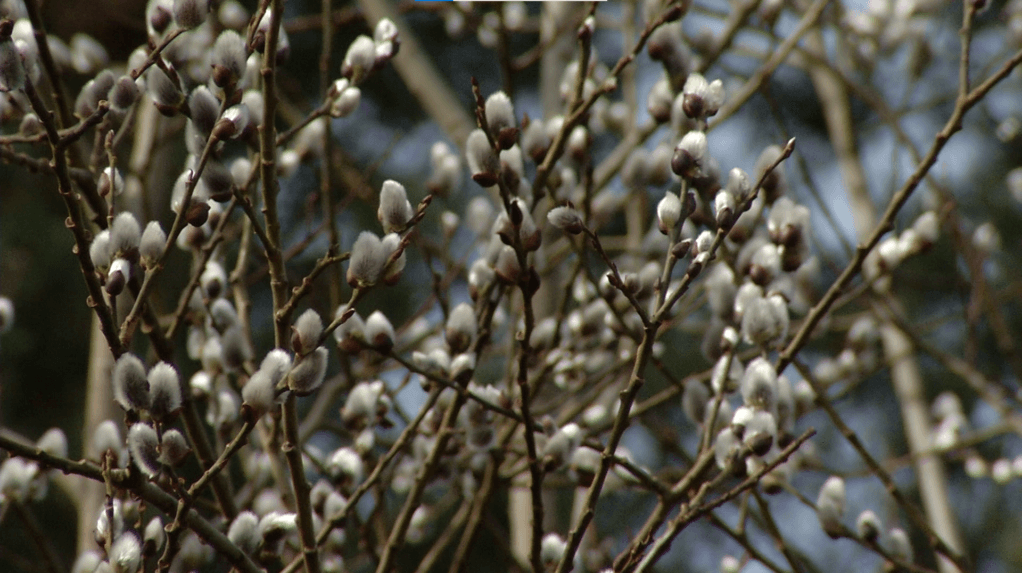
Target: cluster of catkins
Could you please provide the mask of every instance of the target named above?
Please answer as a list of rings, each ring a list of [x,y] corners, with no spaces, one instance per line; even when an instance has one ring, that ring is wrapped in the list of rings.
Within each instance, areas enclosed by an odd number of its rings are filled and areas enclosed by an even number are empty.
[[[411,356],[406,365],[439,394],[386,483],[399,494],[409,491],[437,445],[443,418],[459,401],[456,385],[472,396],[458,412],[436,474],[470,498],[495,450],[516,451],[498,440],[498,411],[519,408],[520,390],[476,375],[482,342],[493,343],[502,330],[524,331],[498,303],[509,291],[536,292],[540,274],[551,278],[556,249],[583,232],[593,234],[637,200],[644,207],[652,189],[659,200],[639,248],[615,256],[613,273],[572,276],[563,318],[539,315],[527,341],[532,360],[506,365],[511,380],[525,367],[529,381],[549,377],[556,389],[582,395],[588,405],[573,422],[540,415],[536,447],[544,472],[562,472],[580,486],[592,484],[603,455],[585,442],[608,428],[619,407],[613,385],[634,361],[644,326],[641,313],[676,318],[665,300],[682,285],[672,265],[687,260],[686,276],[703,279],[688,297],[706,296],[703,354],[714,366],[709,380],[689,379],[683,387],[682,410],[708,437],[719,469],[743,477],[760,471],[792,440],[796,418],[813,407],[813,388],[778,373],[768,356],[787,342],[792,317],[807,313],[820,265],[810,253],[809,209],[788,196],[781,146],[764,148],[751,175],[736,166],[725,175],[708,150],[708,122],[726,103],[723,83],[701,75],[699,58],[684,42],[680,22],[666,23],[649,36],[648,53],[664,70],[645,101],[653,123],[670,127],[663,141],[631,152],[621,166],[617,185],[605,185],[590,199],[583,184],[596,137],[624,135],[631,127],[626,103],[601,97],[563,139],[563,155],[546,173],[544,189],[533,189],[530,164],[542,165],[571,115],[518,121],[511,98],[501,91],[487,97],[479,114],[486,121],[464,141],[466,169],[486,194],[470,200],[462,216],[446,211],[440,221],[449,240],[463,218],[478,240],[465,277],[471,299],[453,304],[440,325],[416,320],[399,335],[381,310],[363,317],[348,303],[337,308],[328,327],[312,308],[293,321],[290,351],[271,349],[258,361],[246,320],[231,301],[225,250],[202,251],[225,215],[225,203],[249,193],[258,172],[247,152],[258,148],[257,132],[265,110],[259,73],[272,14],[246,32],[249,16],[235,0],[220,2],[216,18],[224,30],[214,36],[206,0],[150,0],[145,14],[152,43],[168,42],[157,65],[143,46],[133,53],[123,74],[106,68],[108,58],[100,45],[81,36],[68,47],[50,46],[60,64],[92,76],[75,99],[74,112],[82,120],[100,112],[115,126],[139,103],[152,103],[165,117],[181,117],[187,157],[170,196],[170,210],[178,216],[169,236],[156,220],[143,225],[125,209],[92,239],[89,256],[111,298],[161,265],[173,243],[205,265],[188,303],[187,356],[202,366],[185,382],[175,366],[162,361],[149,368],[131,352],[119,356],[112,372],[113,393],[129,424],[126,439],[112,420],[100,424],[92,438],[95,451],[156,481],[169,477],[192,452],[175,424],[184,400],[204,402],[208,423],[223,440],[245,423],[270,420],[287,393],[307,397],[322,388],[329,365],[328,337],[355,372],[373,372],[349,388],[339,417],[350,442],[327,452],[306,444],[314,528],[339,523],[350,510],[348,501],[374,464],[378,432],[391,425],[392,392],[379,376],[379,357]],[[361,83],[398,52],[397,26],[386,19],[351,43],[321,111],[278,156],[276,169],[284,176],[320,152],[325,116],[345,117],[359,108]],[[381,187],[377,214],[383,235],[364,229],[351,246],[345,281],[357,292],[398,282],[404,269],[408,232],[419,216],[402,184],[388,179]],[[224,527],[230,540],[249,555],[273,554],[297,524],[274,485],[274,460],[256,446],[241,453],[251,503]],[[137,502],[118,498],[98,516],[97,539],[111,542],[105,558],[95,551],[81,555],[75,571],[135,571],[166,542],[162,522],[156,517],[139,533],[132,525],[141,522]],[[0,102],[4,116],[29,107],[19,89],[40,76],[31,26],[22,14],[0,32]],[[870,372],[877,362],[876,324],[864,317],[850,328],[843,352],[818,364],[813,373],[823,386]],[[879,285],[898,263],[936,241],[938,218],[928,211],[899,235],[885,240],[866,263],[866,277]],[[594,53],[589,71],[578,60],[566,66],[560,87],[564,108],[618,82]],[[45,492],[45,476],[36,464],[12,457],[0,469],[0,495],[31,500]],[[439,142],[432,149],[428,190],[441,196],[456,192],[462,180],[462,158]],[[844,483],[836,476],[824,484],[817,505],[821,525],[830,536],[844,536]],[[894,29],[898,21],[910,28],[912,10],[885,25],[848,13],[853,32],[875,43],[901,41],[912,34]],[[111,165],[100,172],[95,188],[111,201],[137,193],[140,185]],[[521,3],[507,3],[500,21],[489,11],[477,31],[485,45],[497,29],[514,30],[527,18]],[[190,533],[183,538],[175,567],[188,571],[214,556]],[[760,483],[767,492],[780,492],[803,459],[796,454],[765,475]],[[326,543],[324,570],[340,570],[344,531],[335,527]],[[882,527],[876,515],[867,510],[858,517],[855,536],[877,544]],[[887,535],[888,554],[898,561],[912,561],[905,531],[894,527]],[[541,561],[555,564],[567,550],[564,538],[549,532],[541,541]],[[425,536],[432,512],[427,502],[413,512],[407,538],[413,542]],[[942,406],[939,436],[958,434],[962,417]],[[457,5],[443,9],[449,33],[461,32],[467,8]],[[44,451],[67,456],[64,435],[48,432],[37,445]],[[627,485],[634,477],[616,464],[604,490]],[[23,114],[22,135],[40,134],[39,117]],[[781,2],[762,2],[760,17],[774,20]],[[286,60],[290,42],[281,29],[275,58]],[[0,298],[0,329],[8,328],[13,314]],[[589,17],[579,32],[591,34],[596,21]],[[544,233],[546,223],[568,236]]]
[[[115,399],[125,411],[129,427],[124,439],[113,421],[100,423],[93,437],[94,452],[112,452],[116,467],[136,467],[148,479],[169,477],[192,451],[182,432],[173,427],[184,397],[206,402],[207,421],[224,437],[243,419],[255,420],[275,407],[287,392],[308,396],[324,381],[328,360],[323,324],[317,312],[308,309],[293,323],[292,353],[272,349],[257,366],[247,323],[231,302],[225,251],[217,247],[206,260],[201,251],[226,213],[225,203],[251,189],[256,175],[248,151],[258,149],[257,130],[265,115],[260,73],[272,13],[266,10],[258,24],[247,31],[250,15],[234,0],[220,2],[213,25],[208,0],[151,0],[145,9],[150,43],[162,49],[159,59],[151,55],[152,47],[141,46],[130,55],[125,69],[112,66],[102,45],[85,35],[76,35],[69,46],[52,36],[47,41],[58,67],[90,76],[73,103],[74,116],[83,121],[102,114],[104,130],[118,129],[141,105],[151,105],[172,121],[181,117],[187,157],[170,195],[170,210],[177,218],[170,237],[157,220],[144,225],[127,209],[137,205],[142,183],[113,165],[101,169],[94,187],[111,205],[108,224],[92,238],[88,254],[100,280],[122,319],[132,306],[126,287],[137,291],[145,274],[160,269],[170,243],[192,253],[197,263],[205,261],[197,288],[190,298],[187,355],[202,367],[184,384],[176,367],[163,361],[147,369],[139,358],[127,352],[118,358],[111,375]],[[5,119],[18,114],[22,136],[39,136],[44,128],[22,90],[41,76],[38,48],[26,11],[17,3],[9,3],[0,30],[0,107]],[[348,273],[349,283],[360,288],[397,281],[405,261],[400,235],[414,215],[403,186],[389,180],[383,185],[379,213],[385,237],[366,231],[355,241]],[[163,526],[156,517],[142,535],[125,525],[137,522],[138,504],[115,498],[113,526],[104,510],[99,517],[98,539],[112,541],[104,558],[94,551],[82,555],[75,568],[80,571],[134,571],[163,544]],[[340,69],[341,77],[330,87],[322,114],[341,118],[357,110],[361,96],[357,86],[399,52],[397,26],[385,19],[377,24],[373,37],[360,36],[350,45]],[[246,552],[272,551],[295,526],[295,515],[284,512],[280,500],[255,503],[256,513],[243,512],[230,525],[227,536]],[[4,497],[32,499],[45,493],[45,474],[34,464],[12,457],[1,470]],[[277,158],[278,174],[288,175],[321,144],[323,120],[314,119]],[[335,333],[340,340],[359,330],[358,341],[377,348],[393,345],[394,329],[379,312],[362,323],[356,315]],[[214,557],[193,535],[187,535],[173,567],[187,571]],[[340,451],[328,459],[332,474],[358,480]],[[54,455],[67,456],[66,441],[46,434],[38,446]],[[286,61],[290,47],[286,32],[278,30],[276,61]],[[345,415],[353,424],[357,415],[361,386],[352,391]],[[389,398],[381,392],[377,383],[374,416],[384,416]],[[5,298],[0,326],[7,330],[13,320],[13,311]],[[259,476],[265,457],[252,453],[249,472]],[[338,508],[338,501],[327,495],[325,520]]]

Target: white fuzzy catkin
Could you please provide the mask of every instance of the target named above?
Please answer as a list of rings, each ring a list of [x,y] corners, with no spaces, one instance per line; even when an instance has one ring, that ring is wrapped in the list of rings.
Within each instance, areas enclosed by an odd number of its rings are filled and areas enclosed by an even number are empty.
[[[869,542],[875,542],[879,536],[881,525],[879,518],[872,510],[864,510],[858,517],[856,521],[856,532],[860,539]]]
[[[135,356],[129,353],[125,353],[117,361],[113,369],[112,378],[114,399],[127,411],[134,410],[140,410],[148,408],[150,403],[149,384],[143,363]]]
[[[514,127],[516,124],[513,107],[510,99],[504,91],[499,91],[492,94],[486,99],[484,107],[488,126],[491,134],[496,137],[500,134],[501,130]]]
[[[364,476],[364,462],[355,450],[351,448],[345,447],[337,450],[333,453],[327,462],[326,466],[331,475],[336,479],[342,478],[349,483],[353,485],[361,483]]]
[[[319,314],[313,309],[308,309],[299,316],[295,322],[293,329],[292,343],[295,351],[298,355],[303,356],[313,351],[316,347],[323,330],[323,324]]]
[[[890,530],[888,534],[888,551],[892,557],[906,563],[912,563],[913,559],[913,551],[911,543],[907,534],[903,529],[895,527]]]
[[[379,280],[387,259],[387,254],[379,237],[370,231],[362,231],[351,249],[351,256],[347,273],[347,281],[352,288],[363,288],[373,285]]]
[[[414,214],[412,206],[408,199],[405,187],[396,181],[392,180],[385,180],[381,188],[379,206],[377,213],[378,219],[382,225],[385,233],[390,233],[402,231]]]
[[[341,66],[341,74],[355,84],[360,83],[374,68],[376,60],[376,45],[372,38],[365,35],[360,35],[349,46]]]
[[[155,516],[149,521],[144,530],[143,538],[143,542],[151,552],[156,553],[161,551],[166,540],[166,533],[163,522],[159,516]]]
[[[371,382],[361,382],[352,388],[341,411],[341,417],[345,425],[352,427],[364,427],[377,416],[377,404],[385,388],[384,383],[379,380]]]
[[[258,530],[259,528],[259,520],[257,516],[250,511],[244,511],[238,514],[228,529],[227,536],[229,540],[247,554],[253,554],[259,546],[261,542]]]
[[[285,351],[281,349],[272,349],[264,358],[259,367],[259,371],[268,375],[273,385],[278,384],[291,368],[292,364],[291,356]]]
[[[846,499],[844,480],[837,476],[831,476],[822,486],[817,499],[817,515],[822,528],[831,538],[838,538],[844,531],[842,520],[844,515]]]
[[[393,347],[396,336],[394,329],[390,321],[380,310],[375,311],[366,319],[364,332],[367,343],[375,348],[388,351]]]
[[[485,132],[480,129],[475,129],[470,134],[466,143],[466,158],[470,173],[474,176],[482,174],[491,174],[495,176],[499,169],[499,162],[496,154],[490,144]]]
[[[144,264],[147,268],[160,259],[163,254],[167,237],[158,221],[151,221],[146,225],[145,229],[142,233],[139,244],[139,253]]]
[[[137,536],[133,531],[126,531],[117,538],[112,545],[109,553],[108,560],[114,572],[115,573],[136,573],[141,566],[142,560],[141,545]]]
[[[452,309],[445,326],[445,333],[446,339],[453,353],[461,352],[468,348],[475,338],[477,331],[476,316],[473,307],[467,303],[460,303]]]
[[[311,394],[321,386],[325,376],[328,363],[328,350],[324,347],[318,347],[312,352],[300,358],[293,366],[288,376],[288,387],[299,396]]]
[[[385,260],[386,262],[382,277],[385,284],[390,285],[394,285],[399,280],[407,261],[406,253],[401,244],[402,240],[399,234],[395,232],[384,236],[381,242],[386,256]],[[400,250],[398,255],[394,258],[394,253]]]
[[[360,350],[365,339],[365,325],[363,320],[357,312],[353,312],[346,321],[340,324],[333,332],[334,337],[340,349],[346,352],[353,353]],[[347,311],[347,305],[340,305],[335,314],[335,320],[341,318]]]
[[[113,254],[125,254],[138,248],[141,235],[141,229],[137,220],[131,212],[123,212],[116,216],[110,226],[111,234],[111,238],[110,249]]]
[[[204,22],[208,14],[209,9],[208,0],[174,0],[173,7],[173,12],[174,20],[179,27],[188,30],[199,26]]]
[[[161,439],[160,455],[159,459],[161,463],[170,466],[175,467],[181,464],[186,458],[191,451],[187,441],[183,434],[178,429],[170,429],[163,432]]]
[[[563,556],[567,548],[567,543],[561,536],[555,533],[547,533],[542,537],[541,544],[540,557],[542,562],[546,564],[554,564],[559,562]]]
[[[275,397],[275,385],[268,373],[260,369],[249,378],[242,389],[242,397],[244,404],[251,408],[257,415],[261,415],[269,411],[274,407]]]
[[[221,87],[237,82],[244,74],[246,65],[247,53],[244,39],[236,32],[232,30],[225,30],[217,37],[211,52],[211,64],[214,68],[213,77]]]
[[[138,468],[147,476],[151,478],[160,472],[159,449],[159,439],[155,430],[147,424],[141,422],[133,424],[128,433],[128,446],[133,460]]]
[[[684,178],[692,178],[701,174],[707,162],[708,151],[707,140],[705,133],[693,130],[685,134],[676,146],[672,162],[672,169],[674,173]]]
[[[762,357],[757,357],[747,365],[741,384],[741,392],[745,405],[769,412],[775,411],[777,395],[777,373],[770,361]]]
[[[149,371],[148,377],[150,401],[149,412],[154,419],[161,421],[180,408],[182,403],[180,380],[176,369],[171,365],[165,362],[160,362]]]

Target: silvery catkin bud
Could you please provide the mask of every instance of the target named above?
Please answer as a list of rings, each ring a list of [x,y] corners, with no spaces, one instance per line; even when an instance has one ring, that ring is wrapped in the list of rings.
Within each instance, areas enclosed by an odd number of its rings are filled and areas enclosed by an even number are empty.
[[[753,411],[751,417],[744,421],[742,439],[754,454],[761,456],[766,455],[770,450],[777,434],[777,427],[776,420],[772,413],[758,409]]]
[[[348,319],[334,330],[334,337],[340,349],[349,353],[354,353],[359,351],[365,338],[364,330],[365,328],[364,322],[357,312],[353,312]],[[347,305],[340,305],[335,314],[335,320],[343,316],[347,311]]]
[[[245,363],[253,358],[253,352],[247,338],[239,325],[235,325],[226,329],[221,336],[221,361],[225,370],[232,372],[241,368]]]
[[[350,80],[354,84],[358,84],[372,71],[376,63],[376,46],[372,38],[365,35],[360,35],[349,46],[341,66],[341,75]]]
[[[352,247],[347,274],[347,282],[353,288],[363,288],[373,285],[379,280],[388,256],[379,237],[370,231],[362,231]]]
[[[216,85],[225,89],[236,84],[244,74],[246,66],[247,51],[244,39],[236,32],[232,30],[225,30],[216,38],[211,54],[212,78]]]
[[[279,381],[280,382],[291,368],[291,355],[279,348],[268,351],[258,369],[269,376],[272,383],[275,387]]]
[[[705,421],[707,413],[707,406],[711,397],[709,388],[701,381],[692,379],[686,382],[684,386],[682,397],[682,408],[687,417],[695,424],[700,425]]]
[[[119,169],[107,167],[100,173],[97,184],[97,189],[101,196],[107,197],[111,195],[118,196],[124,191],[124,180]]]
[[[709,270],[704,286],[710,307],[715,316],[728,321],[732,315],[736,292],[734,272],[726,262],[713,264]]]
[[[258,531],[259,521],[257,516],[250,511],[244,511],[238,514],[228,529],[227,536],[230,541],[240,549],[247,554],[253,554],[258,548],[261,542]]]
[[[140,226],[137,220],[131,212],[122,212],[115,217],[110,227],[110,247],[112,253],[124,255],[129,253],[138,248],[140,240],[141,232]]]
[[[130,278],[131,272],[131,265],[125,258],[118,258],[112,262],[104,285],[107,292],[113,296],[117,296],[122,292],[125,285]]]
[[[145,268],[150,268],[162,257],[166,241],[166,235],[158,221],[150,221],[146,226],[141,236],[139,244],[139,252],[142,264]]]
[[[570,206],[563,206],[553,208],[548,212],[547,217],[549,223],[561,230],[571,234],[578,234],[582,232],[584,227],[581,216],[577,210]]]
[[[490,95],[487,99],[484,106],[487,122],[487,126],[491,134],[498,142],[501,149],[508,149],[513,146],[517,138],[517,126],[512,103],[507,94],[501,90]]]
[[[130,76],[124,75],[119,78],[109,93],[109,97],[112,109],[120,111],[124,111],[131,107],[139,98],[140,92],[138,84]]]
[[[558,563],[564,555],[567,549],[567,543],[561,536],[555,533],[548,533],[542,537],[541,545],[540,558],[543,563],[549,565]]]
[[[44,433],[36,442],[36,447],[42,451],[56,457],[67,457],[68,451],[67,437],[61,429],[57,428],[51,428]]]
[[[746,406],[760,409],[771,413],[776,409],[777,387],[777,374],[770,361],[762,357],[757,357],[750,362],[746,368],[741,384],[741,390],[743,401]]]
[[[148,409],[150,403],[149,386],[144,365],[140,359],[129,353],[125,353],[115,363],[112,374],[113,392],[115,400],[127,411]]]
[[[212,92],[205,85],[200,85],[191,92],[188,97],[188,109],[191,121],[203,136],[208,136],[215,125],[220,113],[220,103]]]
[[[362,428],[370,424],[376,417],[378,413],[377,404],[385,389],[384,382],[377,380],[369,383],[365,382],[358,383],[350,392],[341,411],[341,419],[348,428]]]
[[[318,313],[312,309],[307,309],[298,319],[292,328],[292,347],[299,356],[303,356],[313,351],[316,347],[323,330],[323,323]]]
[[[141,568],[142,560],[141,545],[137,536],[134,532],[129,530],[123,533],[113,542],[108,556],[108,560],[114,573],[135,573]]]
[[[759,298],[749,301],[748,306],[743,313],[741,323],[742,337],[747,343],[759,346],[770,347],[782,339],[786,334],[788,316],[786,306],[781,298],[781,305],[785,308],[780,308],[768,298]]]
[[[179,466],[186,458],[191,453],[191,449],[184,435],[178,429],[170,429],[163,432],[161,439],[160,456],[159,460],[162,464],[173,467]]]
[[[100,455],[109,450],[115,452],[120,451],[123,444],[117,424],[111,420],[104,420],[97,425],[93,433],[91,441],[92,448],[95,453]]]
[[[220,263],[216,261],[209,261],[200,276],[199,284],[204,296],[209,299],[215,301],[223,294],[228,282],[227,274]],[[214,314],[214,321],[226,325],[232,324],[236,322],[236,315],[232,315],[221,322],[218,320],[219,316]],[[224,312],[227,307],[220,305],[217,306],[217,312]],[[233,307],[229,309],[233,312]]]
[[[658,228],[662,234],[668,235],[678,224],[681,219],[682,204],[678,195],[670,191],[666,191],[664,196],[657,206]]]
[[[19,124],[18,133],[25,136],[33,136],[43,134],[44,127],[38,116],[33,113],[26,113]]]
[[[143,543],[143,556],[152,556],[161,551],[166,540],[166,533],[163,522],[159,516],[155,516],[149,521],[144,530]]]
[[[490,144],[485,132],[477,128],[471,132],[466,142],[466,160],[473,180],[483,187],[489,187],[496,184],[500,166],[498,158]]]
[[[208,0],[174,0],[173,9],[174,22],[181,28],[187,30],[197,27],[202,24],[205,20],[209,10]]]
[[[137,467],[147,476],[151,478],[160,472],[159,451],[158,452],[159,439],[155,430],[147,424],[141,422],[133,424],[128,433],[128,448]]]
[[[879,518],[872,510],[864,510],[858,517],[856,521],[856,531],[860,539],[871,543],[876,541],[879,536],[881,525]]]
[[[472,305],[465,303],[460,303],[451,312],[446,323],[445,330],[446,339],[452,353],[459,353],[465,351],[472,343],[477,333],[476,317]]]
[[[109,64],[109,56],[104,46],[94,38],[84,33],[78,33],[72,36],[69,46],[71,65],[78,73],[85,75],[93,73]]]
[[[547,471],[558,468],[569,460],[574,452],[579,446],[583,437],[581,429],[576,423],[569,423],[555,432],[548,440],[540,453],[540,457]]]
[[[672,172],[686,179],[692,179],[702,174],[703,168],[707,161],[708,147],[705,133],[693,130],[685,134],[676,147],[671,164]]]
[[[238,325],[239,319],[234,307],[229,300],[222,298],[218,298],[210,304],[209,316],[213,326],[217,331],[222,332],[226,331],[230,327]]]
[[[824,531],[832,538],[839,538],[844,530],[841,520],[844,514],[846,497],[844,480],[837,476],[832,476],[825,482],[820,491],[817,501],[817,516]]]
[[[460,383],[466,383],[474,373],[476,365],[476,354],[473,352],[465,352],[454,357],[451,361],[450,368],[451,378]]]
[[[393,180],[386,180],[381,187],[380,200],[377,216],[386,234],[403,230],[414,214],[413,209],[407,197],[405,186]]]
[[[258,121],[253,121],[253,113],[249,104],[244,101],[227,109],[212,130],[212,136],[218,140],[236,139],[243,135],[250,125],[256,125]],[[236,183],[234,175],[229,170],[225,170],[227,175],[231,175],[229,179],[218,173],[218,179],[222,180],[217,187],[207,180],[207,185],[212,186],[213,198],[219,201],[225,201],[230,198],[231,184]],[[203,175],[205,180],[209,165]]]
[[[355,450],[348,447],[344,447],[337,450],[331,455],[326,464],[326,469],[334,479],[340,480],[345,484],[355,485],[361,482],[364,476],[364,462]]]
[[[177,108],[184,100],[184,95],[179,85],[172,80],[163,70],[156,66],[151,66],[145,74],[147,91],[148,91],[158,109],[165,115],[172,115],[177,112]]]
[[[694,72],[688,75],[682,90],[683,100],[683,111],[689,118],[700,119],[712,114],[707,113],[705,102],[708,89],[708,83],[704,76],[696,72]]]
[[[108,268],[112,260],[110,249],[110,243],[111,235],[109,229],[98,232],[94,237],[89,249],[90,258],[94,266],[100,270],[104,270]]]
[[[268,373],[260,369],[249,378],[242,389],[242,397],[244,404],[250,408],[258,417],[274,408],[276,395],[275,390],[275,384]]]
[[[331,91],[332,99],[330,111],[331,116],[335,118],[344,117],[354,112],[359,107],[361,96],[361,92],[358,87],[350,85],[349,79],[341,78],[335,82]]]
[[[747,173],[738,167],[731,169],[728,175],[728,180],[726,186],[727,191],[732,194],[736,201],[740,202],[745,200],[751,192],[751,185],[749,181]]]
[[[366,341],[369,345],[383,352],[388,352],[393,347],[396,337],[394,329],[391,323],[381,311],[377,310],[372,313],[366,320],[364,330]]]
[[[38,475],[38,465],[17,457],[11,457],[0,464],[0,495],[7,500],[28,500],[32,495],[32,483]]]
[[[150,402],[149,411],[154,420],[162,421],[179,409],[182,401],[179,376],[173,366],[165,362],[160,362],[149,371],[148,378]]]
[[[520,278],[522,270],[518,260],[517,254],[511,246],[504,245],[499,252],[494,268],[497,277],[508,284],[516,284]]]
[[[671,111],[674,95],[671,90],[670,84],[666,78],[661,78],[652,87],[647,97],[647,109],[651,116],[659,123],[664,123],[670,120],[671,116]]]
[[[348,500],[342,495],[335,491],[330,491],[327,495],[323,503],[323,518],[329,521],[333,521],[341,517],[348,504]]]
[[[0,92],[8,92],[23,89],[26,84],[26,75],[21,56],[11,38],[11,33],[14,26],[13,22],[8,20],[0,25]]]
[[[394,42],[398,41],[399,32],[397,27],[391,19],[387,18],[384,18],[379,21],[374,29],[374,34],[373,38],[375,43]]]
[[[382,275],[383,282],[387,285],[392,286],[398,282],[407,262],[407,259],[400,235],[396,233],[388,233],[381,241],[385,253],[387,262]]]
[[[935,211],[926,211],[917,218],[912,226],[920,240],[922,249],[927,249],[935,243],[939,235],[939,220]]]
[[[912,563],[913,559],[913,551],[911,543],[907,534],[903,529],[895,527],[890,530],[888,535],[889,541],[888,553],[894,558],[905,563]]]
[[[302,396],[309,395],[321,386],[326,373],[328,358],[328,350],[324,347],[318,347],[312,352],[301,357],[293,366],[288,376],[288,387],[297,395]]]
[[[725,229],[731,226],[736,208],[736,204],[734,196],[726,189],[722,189],[716,194],[714,204],[714,209],[717,226]]]

